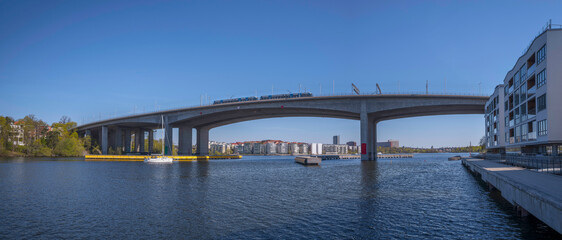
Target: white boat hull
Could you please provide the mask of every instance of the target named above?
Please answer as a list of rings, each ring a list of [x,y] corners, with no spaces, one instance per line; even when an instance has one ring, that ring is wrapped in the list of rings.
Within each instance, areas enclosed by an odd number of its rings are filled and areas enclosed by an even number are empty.
[[[147,163],[173,163],[173,158],[165,157],[156,157],[154,158],[145,158],[144,162]]]

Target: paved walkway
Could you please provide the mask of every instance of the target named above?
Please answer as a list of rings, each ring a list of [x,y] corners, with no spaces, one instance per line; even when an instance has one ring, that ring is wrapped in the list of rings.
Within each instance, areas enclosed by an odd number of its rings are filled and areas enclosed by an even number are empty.
[[[562,233],[562,176],[532,171],[519,167],[515,167],[488,160],[476,159],[463,159],[463,163],[474,171],[478,172],[482,175],[482,179],[497,188],[507,200],[522,207],[560,233]]]

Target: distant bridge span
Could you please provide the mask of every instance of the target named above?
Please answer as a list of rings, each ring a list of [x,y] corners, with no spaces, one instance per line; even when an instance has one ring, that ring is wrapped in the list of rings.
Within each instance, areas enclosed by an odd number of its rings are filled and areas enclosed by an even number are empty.
[[[161,127],[163,116],[166,135],[165,144],[166,152],[172,153],[172,128],[179,128],[179,139],[178,154],[183,155],[192,155],[192,128],[197,129],[197,147],[196,151],[198,155],[208,155],[209,130],[213,128],[239,122],[259,119],[285,117],[325,117],[360,120],[362,160],[376,160],[376,123],[385,120],[409,117],[451,114],[484,114],[485,104],[488,98],[484,96],[395,94],[396,95],[357,95],[310,97],[229,103],[161,111],[103,120],[81,125],[75,129],[81,134],[89,135],[100,144],[103,153],[106,155],[109,147],[122,149],[126,152],[145,152],[143,144],[138,144],[134,149],[130,149],[130,144],[122,144],[131,142],[131,133],[135,131],[137,138],[136,142],[144,142],[144,132],[149,131],[149,147],[148,152],[152,152],[152,129],[156,129]]]

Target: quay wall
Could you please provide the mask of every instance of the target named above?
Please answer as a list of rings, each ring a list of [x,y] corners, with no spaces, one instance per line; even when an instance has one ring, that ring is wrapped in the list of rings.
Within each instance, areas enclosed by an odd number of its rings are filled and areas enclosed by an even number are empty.
[[[510,166],[485,160],[475,159],[462,159],[462,164],[471,171],[480,175],[482,180],[489,184],[501,192],[502,197],[511,203],[525,215],[526,212],[530,213],[537,218],[557,231],[562,234],[562,195],[560,192],[562,185],[562,177],[551,174],[534,172],[522,168]]]

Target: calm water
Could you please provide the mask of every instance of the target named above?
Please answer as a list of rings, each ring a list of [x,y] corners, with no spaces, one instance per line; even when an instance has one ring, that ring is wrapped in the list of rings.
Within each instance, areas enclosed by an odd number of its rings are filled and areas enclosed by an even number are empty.
[[[447,162],[448,154],[419,154],[414,159],[371,162],[356,160],[339,160],[323,161],[321,167],[305,167],[294,163],[291,157],[246,157],[241,160],[220,160],[205,162],[186,162],[169,165],[151,165],[140,162],[93,162],[41,159],[5,159],[0,161],[0,238],[140,238],[242,239],[301,238],[359,239],[370,238],[506,239],[559,238],[558,234],[535,219],[517,217],[509,204],[492,194],[457,161]]]

